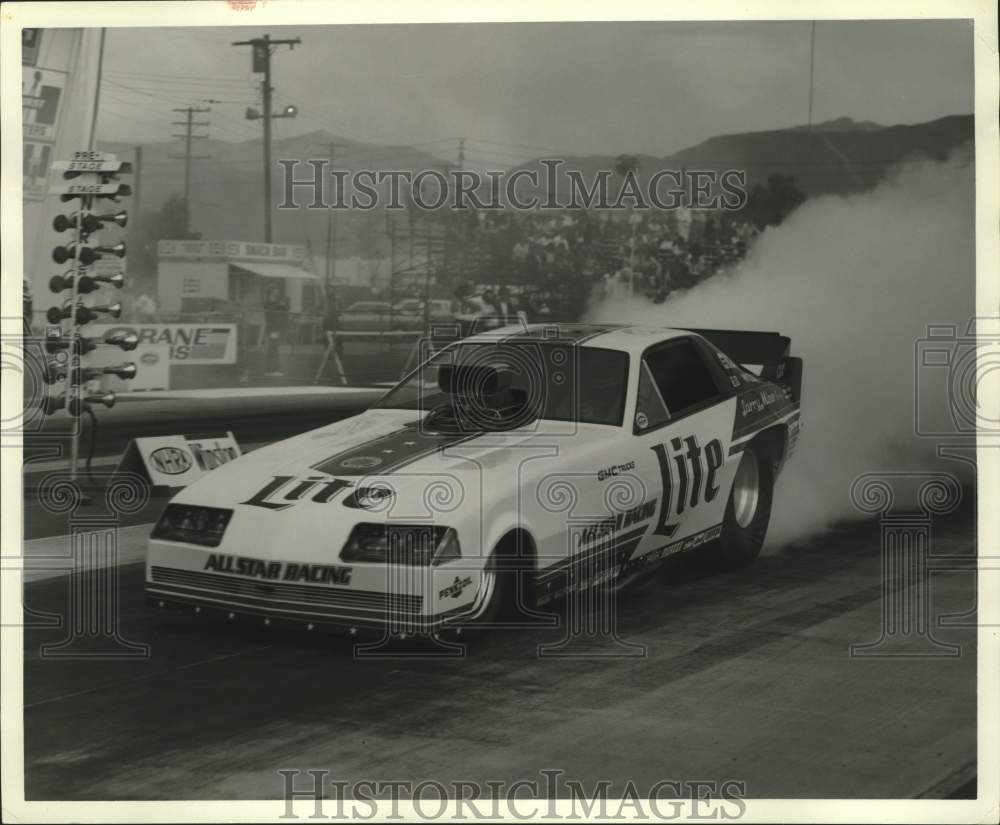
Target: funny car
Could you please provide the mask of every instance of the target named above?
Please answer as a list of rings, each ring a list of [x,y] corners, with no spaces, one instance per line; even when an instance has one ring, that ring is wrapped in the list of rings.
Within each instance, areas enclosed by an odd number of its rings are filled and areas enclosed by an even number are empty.
[[[204,475],[169,501],[148,542],[146,597],[156,607],[181,607],[220,617],[304,628],[422,632],[496,625],[512,614],[591,587],[622,588],[677,552],[705,552],[727,567],[746,565],[758,555],[768,529],[774,480],[795,447],[800,425],[802,361],[789,355],[790,340],[779,333],[602,325],[523,325],[474,334],[438,350],[363,413],[255,450]]]

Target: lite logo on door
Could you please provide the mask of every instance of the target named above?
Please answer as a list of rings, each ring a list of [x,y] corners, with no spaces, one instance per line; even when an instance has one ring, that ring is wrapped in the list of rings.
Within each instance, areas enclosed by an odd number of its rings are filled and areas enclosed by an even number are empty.
[[[312,493],[310,500],[317,503],[328,503],[340,492],[353,484],[341,479],[331,479],[327,477],[311,477],[304,479],[297,479],[293,476],[274,476],[270,482],[248,499],[239,503],[277,511],[284,510],[303,499],[308,493]]]
[[[723,464],[723,451],[721,442],[717,439],[710,440],[702,449],[695,435],[682,438],[673,438],[668,442],[655,445],[651,448],[657,457],[663,489],[660,511],[654,533],[668,537],[673,536],[679,525],[669,519],[682,515],[686,507],[695,508],[702,502],[711,502],[718,493],[716,474]]]

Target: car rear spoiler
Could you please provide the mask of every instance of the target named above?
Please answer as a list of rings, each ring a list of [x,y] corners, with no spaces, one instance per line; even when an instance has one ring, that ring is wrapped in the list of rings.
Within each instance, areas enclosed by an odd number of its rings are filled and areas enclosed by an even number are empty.
[[[743,365],[775,366],[788,356],[790,345],[790,338],[775,332],[765,332],[715,329],[687,329],[706,339],[736,362]]]
[[[777,332],[765,332],[715,329],[696,329],[690,328],[686,330],[698,334],[740,365],[758,365],[762,368],[760,376],[766,380],[777,381],[790,387],[796,404],[801,402],[802,359],[789,356],[790,338]]]

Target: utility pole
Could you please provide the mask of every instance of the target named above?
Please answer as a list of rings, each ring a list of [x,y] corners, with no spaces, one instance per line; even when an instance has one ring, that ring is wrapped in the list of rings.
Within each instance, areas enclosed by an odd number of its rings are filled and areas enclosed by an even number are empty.
[[[326,260],[325,275],[326,287],[328,291],[332,289],[335,271],[335,251],[336,229],[333,209],[327,209],[327,230],[325,260]],[[337,149],[348,149],[348,144],[330,142],[319,145],[328,149],[329,157],[329,169],[333,171]]]
[[[208,138],[206,134],[194,134],[193,130],[197,126],[210,126],[210,121],[194,121],[194,115],[210,112],[210,108],[189,107],[183,108],[176,108],[172,111],[186,113],[186,121],[172,121],[172,125],[185,127],[184,134],[172,134],[176,138],[182,138],[185,142],[185,151],[183,156],[167,155],[171,159],[183,159],[185,163],[184,186],[184,199],[189,221],[191,213],[190,196],[191,174],[192,160],[204,160],[211,159],[207,156],[192,156],[192,140]]]
[[[814,83],[815,48],[816,22],[812,20],[811,27],[810,64],[809,85],[808,119],[807,124],[808,131],[812,131],[813,111]]]
[[[106,34],[106,28],[101,28],[100,34],[96,80],[92,114],[89,133],[88,148],[92,151],[96,145],[96,132],[100,102],[100,96],[103,79],[103,61],[105,48]]]
[[[133,184],[133,208],[135,216],[138,220],[140,213],[142,173],[142,146],[137,144],[134,148],[134,160],[133,165],[134,169]]]
[[[389,283],[390,323],[390,329],[395,326],[394,319],[396,298],[395,245],[395,224],[387,210],[385,216],[387,233],[389,241],[389,262],[390,266]]]
[[[263,113],[259,114],[252,109],[248,109],[246,115],[247,119],[263,119],[264,198],[265,214],[265,243],[272,243],[271,186],[271,151],[272,119],[276,117],[294,117],[296,113],[295,106],[288,106],[283,114],[272,115],[272,101],[271,68],[272,46],[287,45],[291,48],[302,43],[300,38],[280,39],[272,39],[266,34],[262,37],[246,41],[233,42],[232,46],[252,46],[252,72],[264,75],[261,84]]]
[[[459,139],[458,155],[457,170],[464,170],[465,152],[465,146],[466,140],[464,137]]]

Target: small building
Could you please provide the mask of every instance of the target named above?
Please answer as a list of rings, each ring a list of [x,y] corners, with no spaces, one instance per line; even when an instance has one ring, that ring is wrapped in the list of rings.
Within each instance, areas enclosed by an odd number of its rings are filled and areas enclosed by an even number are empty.
[[[290,313],[303,314],[322,312],[321,278],[305,269],[305,246],[221,240],[161,240],[158,244],[157,295],[159,312],[177,314],[219,310],[235,304],[242,308],[261,307],[269,289],[275,285],[288,297]]]

